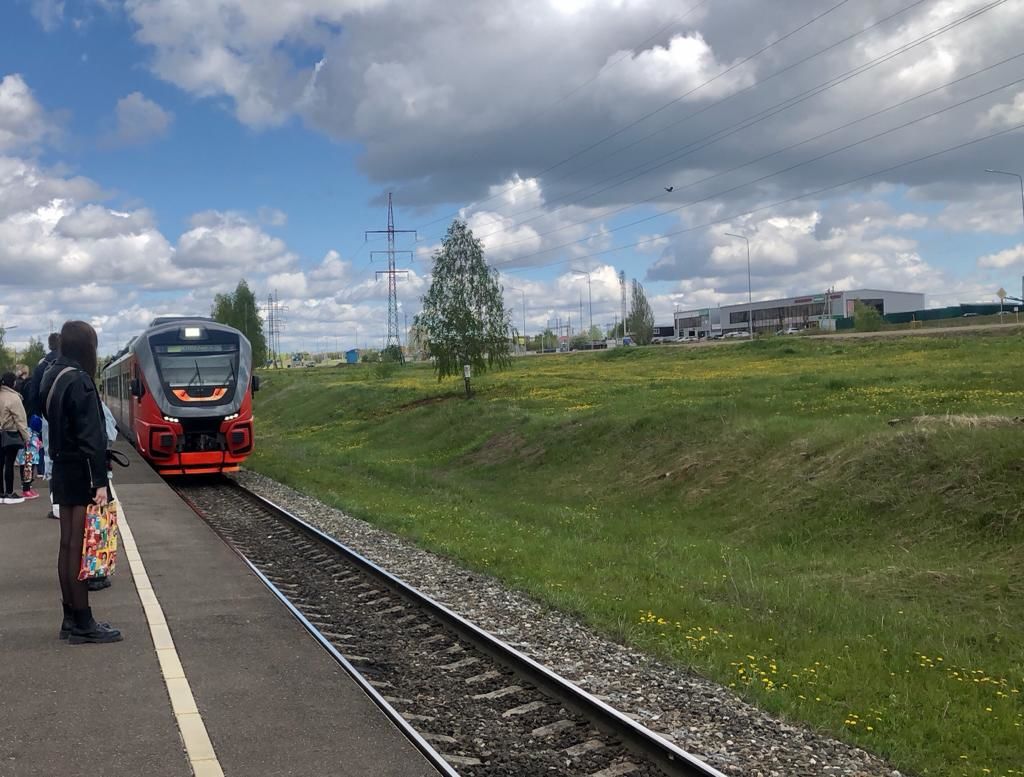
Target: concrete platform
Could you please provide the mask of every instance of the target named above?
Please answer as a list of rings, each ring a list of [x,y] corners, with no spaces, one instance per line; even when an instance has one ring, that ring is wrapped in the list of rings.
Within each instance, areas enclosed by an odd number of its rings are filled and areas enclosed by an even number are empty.
[[[419,777],[437,773],[210,529],[187,508],[129,447],[118,445],[132,460],[132,467],[115,471],[115,486],[156,600],[160,606],[216,758],[194,771],[236,777]],[[121,556],[112,588],[91,595],[94,613],[123,630],[125,641],[111,645],[71,645],[59,640],[60,598],[56,575],[58,522],[44,517],[48,503],[45,487],[41,499],[0,508],[0,674],[0,777],[72,777],[101,774],[111,777],[187,777],[194,772],[185,751],[143,605],[125,557]],[[143,597],[153,606],[143,577]]]

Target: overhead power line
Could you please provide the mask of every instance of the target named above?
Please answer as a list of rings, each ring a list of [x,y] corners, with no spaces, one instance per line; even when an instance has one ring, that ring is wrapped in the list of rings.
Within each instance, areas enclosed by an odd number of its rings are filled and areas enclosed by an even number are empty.
[[[748,210],[735,213],[696,225],[646,238],[635,242],[614,247],[571,258],[529,267],[504,270],[507,275],[543,267],[548,267],[606,255],[631,248],[635,248],[655,241],[688,233],[725,223],[737,218],[745,217],[800,200],[829,192],[873,178],[974,145],[1024,129],[1024,122],[1008,128],[950,146],[913,159],[859,176]]]
[[[824,17],[850,2],[852,0],[840,0],[836,4],[821,12],[799,26],[780,36],[751,54],[719,72],[714,76],[673,99],[644,114],[637,119],[604,136],[581,149],[540,171],[535,177],[541,176],[592,150],[637,125],[656,115],[740,67]],[[500,197],[518,187],[519,182],[475,203],[478,205]],[[458,214],[459,210],[427,222],[416,228],[421,230],[436,223],[450,219]]]
[[[836,133],[842,130],[900,108],[1013,61],[1024,57],[1024,51],[986,67],[845,123],[740,164],[689,183],[672,185],[672,193],[676,194],[707,182]],[[621,206],[611,211],[536,234],[527,239],[510,241],[502,245],[506,247],[548,236],[564,230],[610,217],[632,209],[664,198],[660,192],[644,200]],[[1008,87],[1008,84],[993,90],[947,107],[942,111],[950,109]],[[649,218],[655,218],[674,211],[668,210]],[[490,235],[482,235],[481,239]]]
[[[888,22],[928,0],[914,0],[914,2],[883,18],[855,32],[760,79],[740,90],[710,103],[605,155],[601,160],[606,161],[629,149],[733,99],[755,90],[767,82]],[[537,210],[542,210],[554,202],[569,200],[576,195],[596,186],[619,177],[632,171],[634,167],[630,166],[617,173],[539,205],[530,207],[505,217],[510,218]],[[551,182],[562,180],[573,172],[578,173],[591,167],[597,163],[593,163],[550,178]],[[777,107],[802,95],[795,95],[771,107]],[[885,54],[864,63],[860,67],[880,60]],[[856,72],[856,68],[833,78],[837,78]],[[501,219],[496,219],[489,223],[497,224],[501,223]],[[819,84],[815,88],[828,84],[827,80]],[[593,196],[607,190],[603,189],[595,192]],[[573,201],[558,209],[577,203]],[[628,179],[615,185],[620,185],[633,179]],[[525,223],[536,219],[530,219],[519,223]]]
[[[1000,91],[1024,82],[1024,76],[984,92],[867,137],[759,177],[686,203],[671,209],[592,234],[578,240],[571,241],[519,257],[515,261],[521,261],[585,242],[596,237],[602,236],[657,219],[703,202],[723,196],[805,166],[842,152],[888,135]]]
[[[678,161],[692,154],[779,114],[873,69],[888,61],[968,22],[1008,1],[996,0],[991,3],[863,63],[802,92],[746,117],[738,122],[684,144],[646,163],[646,167],[639,172],[633,167],[625,169],[614,175],[558,198],[566,199],[609,180],[620,179],[591,193],[584,197],[533,217],[479,236],[482,239],[519,227],[573,205],[578,204]],[[644,204],[663,197],[659,195],[589,219],[567,225],[563,229],[600,218],[604,218],[639,204]],[[520,212],[525,213],[543,208],[537,206]],[[623,174],[631,173],[629,177],[622,179]]]

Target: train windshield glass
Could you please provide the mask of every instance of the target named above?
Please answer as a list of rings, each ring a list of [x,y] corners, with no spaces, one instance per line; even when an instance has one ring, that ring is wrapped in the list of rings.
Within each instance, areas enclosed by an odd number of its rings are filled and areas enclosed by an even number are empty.
[[[183,389],[213,387],[231,387],[237,377],[238,359],[237,349],[233,352],[208,353],[186,352],[156,352],[156,359],[164,382],[172,389]]]
[[[228,401],[233,394],[238,375],[239,361],[239,347],[237,335],[231,333],[208,331],[201,342],[186,342],[176,333],[157,336],[151,339],[151,346],[161,380],[172,395],[172,401],[184,402],[203,401]]]

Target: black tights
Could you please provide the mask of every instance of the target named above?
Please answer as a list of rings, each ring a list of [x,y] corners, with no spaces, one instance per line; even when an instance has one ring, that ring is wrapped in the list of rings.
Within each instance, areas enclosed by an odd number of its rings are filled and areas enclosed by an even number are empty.
[[[2,494],[6,495],[15,493],[14,485],[15,481],[15,462],[20,446],[9,446],[2,449],[3,457],[3,473]]]
[[[58,561],[58,574],[60,582],[63,603],[78,611],[89,607],[88,589],[87,582],[78,580],[81,562],[86,513],[86,507],[82,505],[69,506],[60,504],[60,547]]]

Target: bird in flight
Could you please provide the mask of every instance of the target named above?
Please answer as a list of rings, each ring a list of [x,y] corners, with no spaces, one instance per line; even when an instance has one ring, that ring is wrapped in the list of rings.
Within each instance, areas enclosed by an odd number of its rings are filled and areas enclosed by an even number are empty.
[[[666,192],[667,192],[671,193],[674,189],[674,186],[667,186],[669,187],[664,187]]]

